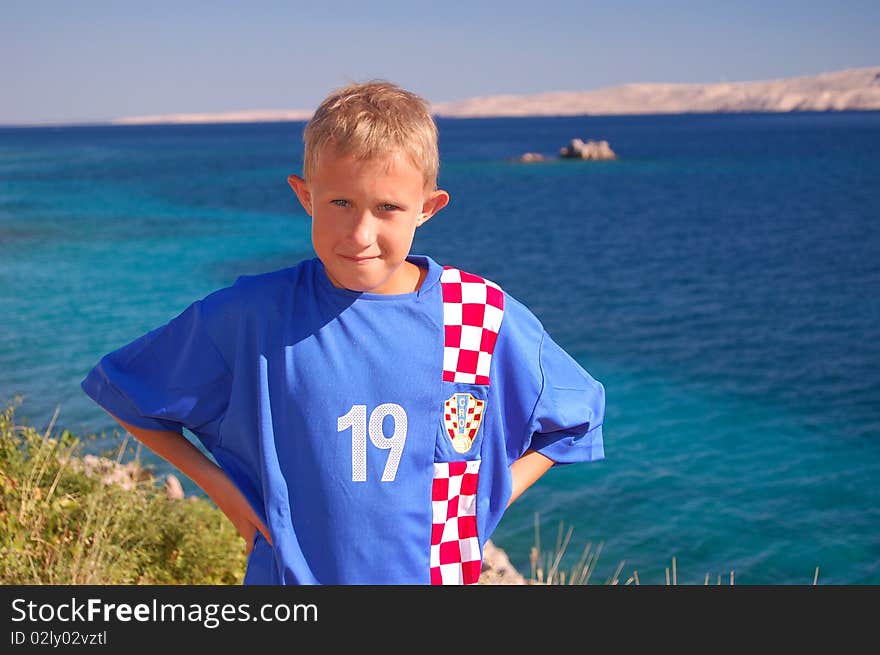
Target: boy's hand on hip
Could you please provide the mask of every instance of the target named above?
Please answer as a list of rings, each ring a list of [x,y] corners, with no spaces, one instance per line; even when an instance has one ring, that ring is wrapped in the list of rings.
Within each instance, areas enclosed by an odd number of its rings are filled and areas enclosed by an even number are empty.
[[[215,500],[219,508],[231,521],[240,535],[245,540],[246,550],[246,556],[251,554],[258,529],[271,546],[272,542],[268,529],[253,510],[243,495],[237,488],[230,484],[225,493],[219,494]]]
[[[250,555],[257,529],[261,532],[271,546],[272,542],[268,529],[255,512],[246,498],[223,470],[207,457],[181,434],[171,431],[160,431],[141,428],[130,424],[110,414],[117,422],[137,439],[155,453],[175,466],[196,483],[214,502],[233,524],[246,543],[246,552]]]

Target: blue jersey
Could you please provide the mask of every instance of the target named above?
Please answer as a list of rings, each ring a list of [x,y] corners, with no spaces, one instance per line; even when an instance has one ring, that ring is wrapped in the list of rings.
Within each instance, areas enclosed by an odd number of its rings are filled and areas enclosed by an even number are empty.
[[[604,388],[553,341],[532,313],[493,282],[421,256],[408,257],[428,272],[419,290],[399,295],[360,293],[334,287],[317,258],[271,273],[244,277],[194,303],[169,322],[102,358],[81,383],[84,391],[111,414],[137,427],[179,432],[185,427],[201,441],[269,528],[272,546],[258,530],[244,584],[471,584],[479,579],[483,546],[499,522],[511,495],[510,464],[531,447],[560,464],[603,459]]]

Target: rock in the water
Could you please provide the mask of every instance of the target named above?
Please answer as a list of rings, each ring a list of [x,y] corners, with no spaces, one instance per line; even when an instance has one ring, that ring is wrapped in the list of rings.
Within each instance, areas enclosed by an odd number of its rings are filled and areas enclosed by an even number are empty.
[[[563,158],[589,160],[611,160],[616,159],[616,155],[605,140],[599,141],[589,141],[585,142],[578,138],[574,138],[567,146],[563,146],[560,150],[560,156]]]
[[[518,161],[527,163],[544,161],[544,157],[542,154],[533,152],[526,152],[518,158]]]

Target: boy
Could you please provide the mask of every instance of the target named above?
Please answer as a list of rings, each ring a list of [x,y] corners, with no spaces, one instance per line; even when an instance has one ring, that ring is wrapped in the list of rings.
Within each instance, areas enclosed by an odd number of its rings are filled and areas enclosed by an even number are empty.
[[[554,464],[603,458],[604,388],[553,342],[534,315],[492,281],[409,253],[415,231],[448,203],[449,193],[436,188],[439,163],[436,127],[425,100],[388,82],[376,81],[338,89],[321,104],[305,128],[304,174],[287,179],[312,221],[312,240],[317,257],[279,271],[244,277],[196,302],[171,321],[104,357],[82,382],[83,389],[134,436],[197,483],[235,525],[249,549],[244,584],[471,584],[479,581],[483,546],[509,504]],[[195,434],[220,466],[215,465],[181,434],[184,426]]]

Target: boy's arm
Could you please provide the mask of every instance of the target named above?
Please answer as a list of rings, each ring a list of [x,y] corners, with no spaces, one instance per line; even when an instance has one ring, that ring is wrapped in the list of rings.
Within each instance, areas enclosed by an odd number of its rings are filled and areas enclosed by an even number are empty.
[[[257,528],[262,533],[268,542],[272,544],[269,531],[253,510],[248,501],[222,470],[181,434],[175,432],[145,429],[130,424],[110,414],[120,425],[153,452],[173,465],[195,482],[216,504],[221,511],[227,516],[245,541],[248,555],[252,548]]]
[[[520,458],[513,462],[510,468],[512,479],[512,492],[508,503],[508,507],[528,488],[553,466],[554,462],[550,459],[536,450],[528,449]]]

